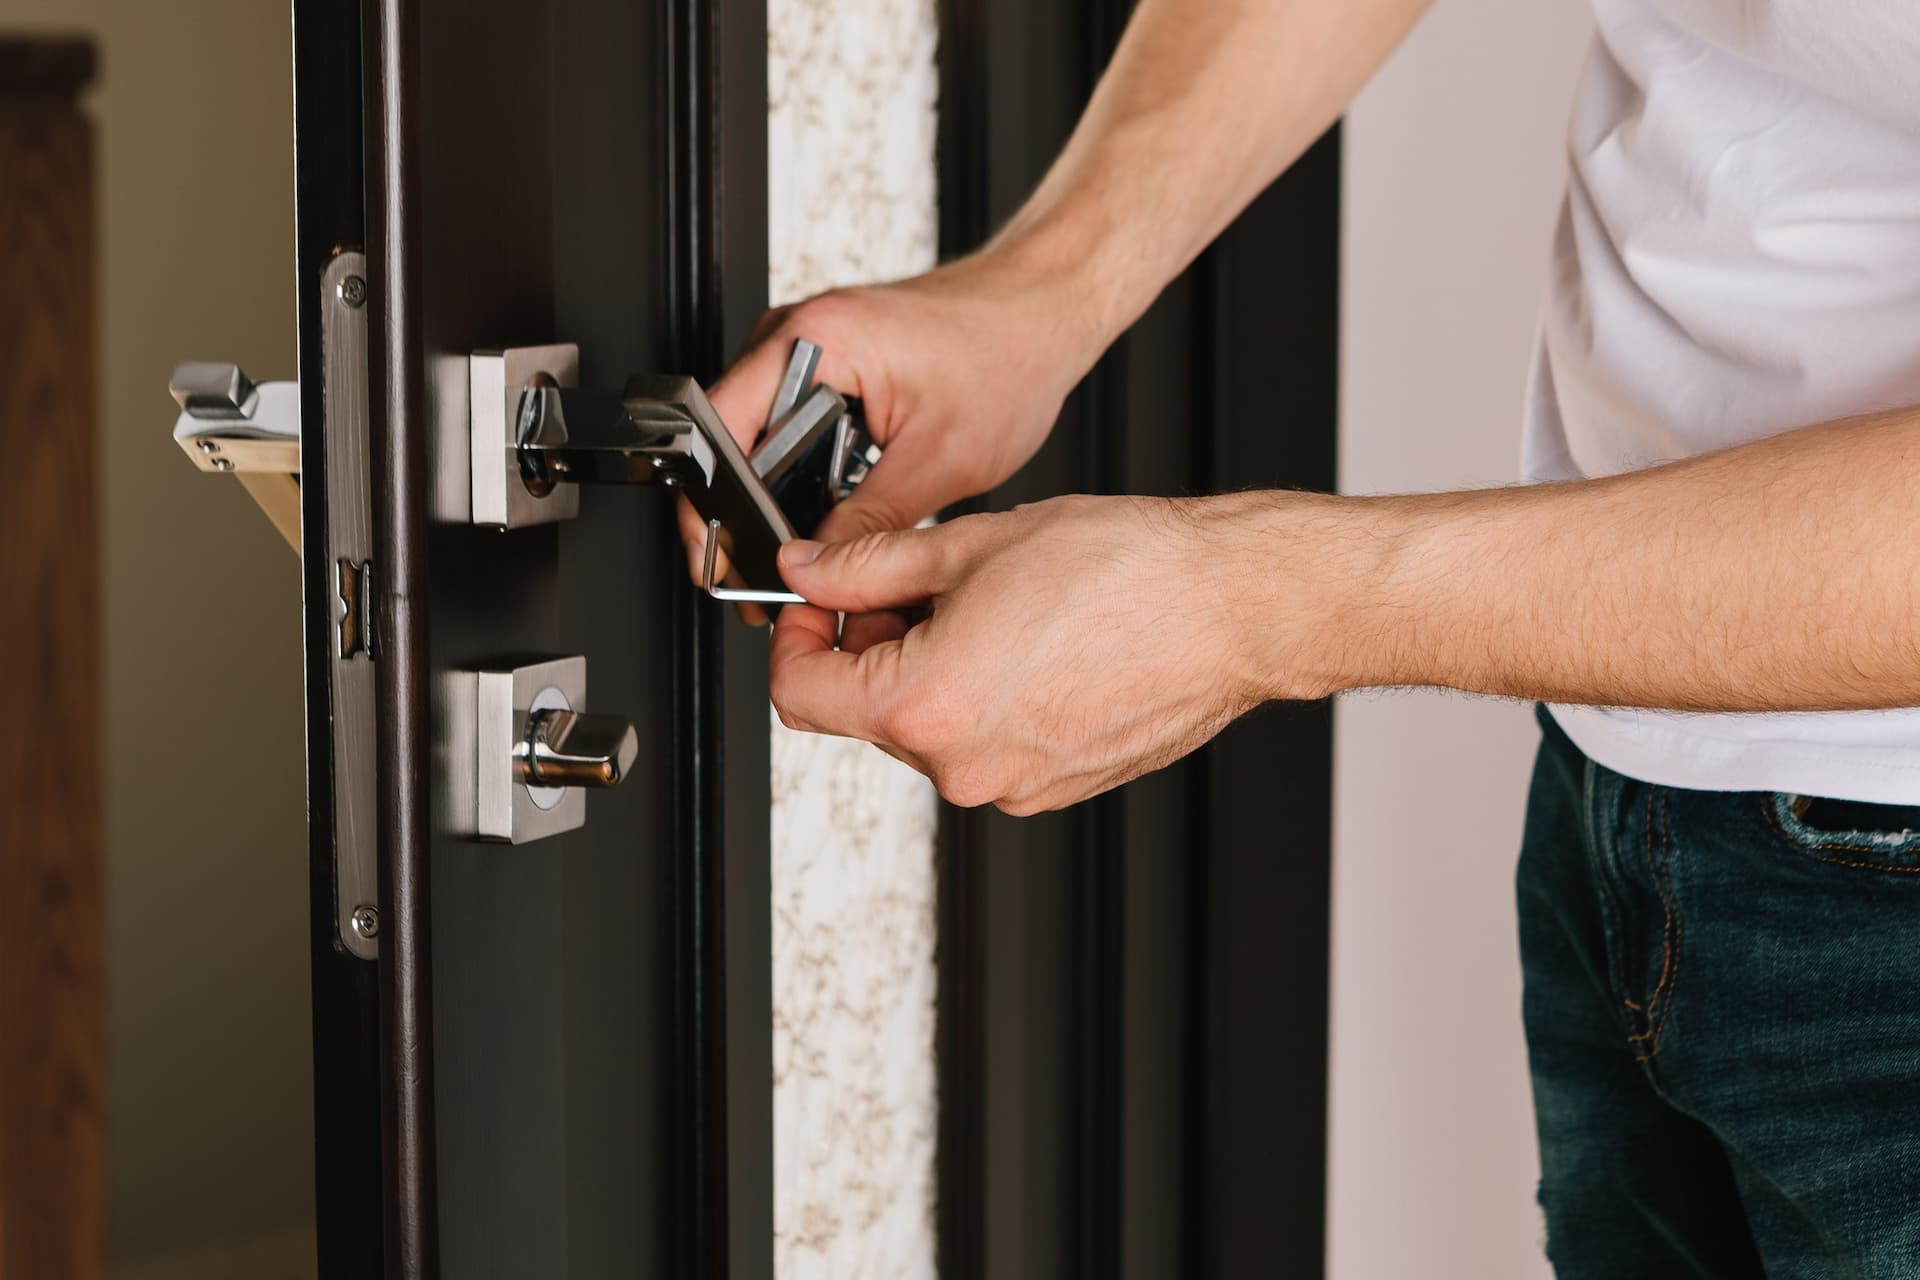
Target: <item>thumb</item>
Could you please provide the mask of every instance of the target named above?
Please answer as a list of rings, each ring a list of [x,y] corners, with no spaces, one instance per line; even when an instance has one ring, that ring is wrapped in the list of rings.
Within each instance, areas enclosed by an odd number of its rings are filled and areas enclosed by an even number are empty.
[[[963,550],[952,525],[887,533],[874,533],[836,544],[795,539],[781,547],[778,558],[779,569],[788,586],[815,606],[850,613],[863,613],[921,603],[933,599],[954,584],[964,564]]]

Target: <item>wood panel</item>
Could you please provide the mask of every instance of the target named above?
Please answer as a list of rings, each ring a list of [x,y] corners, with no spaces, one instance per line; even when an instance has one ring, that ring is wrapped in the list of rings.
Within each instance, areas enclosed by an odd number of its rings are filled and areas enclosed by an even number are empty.
[[[92,51],[84,42],[0,42],[0,330],[0,655],[0,703],[9,725],[0,735],[0,1280],[102,1276],[105,1232],[105,1020],[99,712],[98,567],[95,500],[92,139],[72,100],[92,75]]]

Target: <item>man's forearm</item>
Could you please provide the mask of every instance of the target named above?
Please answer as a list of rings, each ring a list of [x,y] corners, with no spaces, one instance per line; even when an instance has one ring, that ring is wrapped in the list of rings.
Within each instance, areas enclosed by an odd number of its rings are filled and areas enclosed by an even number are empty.
[[[1030,200],[996,239],[995,246],[1038,272],[1074,276],[1076,298],[1094,308],[1088,331],[1100,347],[1124,329],[1244,206],[1293,162],[1336,118],[1427,7],[1431,0],[1143,0],[1068,145]]]
[[[1247,624],[1268,697],[1364,686],[1426,685],[1574,703],[1720,711],[1854,709],[1920,705],[1920,410],[1908,410],[1793,433],[1709,456],[1598,481],[1413,497],[1307,500],[1277,494],[1240,514],[1244,549],[1267,544],[1269,566]],[[1319,609],[1307,640],[1288,622]],[[1287,556],[1321,558],[1317,565],[1288,564]]]

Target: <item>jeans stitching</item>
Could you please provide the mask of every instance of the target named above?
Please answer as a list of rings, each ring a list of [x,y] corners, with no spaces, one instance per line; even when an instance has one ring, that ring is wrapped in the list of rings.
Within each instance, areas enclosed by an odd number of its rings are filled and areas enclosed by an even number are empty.
[[[1649,879],[1663,907],[1662,958],[1661,970],[1647,1005],[1648,1026],[1629,1037],[1631,1044],[1645,1042],[1645,1049],[1636,1056],[1644,1063],[1658,1053],[1661,1037],[1673,1002],[1672,987],[1677,978],[1679,931],[1678,915],[1670,891],[1671,842],[1667,796],[1660,792],[1660,856],[1657,864],[1653,854],[1656,788],[1649,786],[1647,796],[1644,848]]]
[[[1867,861],[1830,856],[1820,851],[1831,850],[1871,854],[1884,852],[1876,847],[1840,841],[1807,842],[1797,839],[1784,827],[1775,811],[1774,802],[1770,795],[1761,799],[1761,810],[1774,835],[1792,851],[1820,862],[1851,868],[1909,874],[1920,874],[1920,865],[1904,865],[1879,861]]]
[[[1677,995],[1677,980],[1681,954],[1683,926],[1673,885],[1670,807],[1671,794],[1663,789],[1660,794],[1661,856],[1661,878],[1658,887],[1666,913],[1670,934],[1669,950],[1670,966],[1666,978],[1666,995],[1658,1016],[1649,1054],[1657,1053]]]
[[[1617,901],[1613,887],[1612,859],[1603,845],[1596,822],[1598,766],[1588,757],[1583,765],[1581,819],[1587,859],[1602,922],[1602,942],[1607,965],[1607,977],[1629,1012],[1622,1029],[1630,1035],[1638,1005],[1623,996],[1626,979],[1626,964],[1623,944],[1618,934],[1626,925],[1626,904]]]

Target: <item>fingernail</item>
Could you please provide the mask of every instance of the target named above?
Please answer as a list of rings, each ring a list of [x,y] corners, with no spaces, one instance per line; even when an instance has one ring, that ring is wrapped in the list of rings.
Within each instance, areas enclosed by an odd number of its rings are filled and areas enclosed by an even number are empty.
[[[789,567],[799,567],[811,564],[817,559],[824,547],[823,543],[810,540],[795,540],[782,545],[779,554],[780,563]]]

